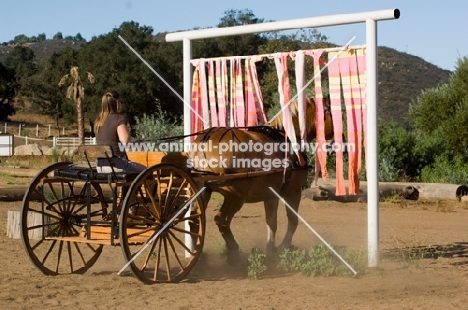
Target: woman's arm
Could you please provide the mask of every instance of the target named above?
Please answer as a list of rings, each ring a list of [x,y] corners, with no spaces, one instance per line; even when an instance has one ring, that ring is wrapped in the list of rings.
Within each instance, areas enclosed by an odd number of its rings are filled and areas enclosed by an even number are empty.
[[[117,132],[119,140],[122,144],[127,144],[129,141],[130,143],[130,136],[127,125],[125,124],[120,124],[117,128]]]

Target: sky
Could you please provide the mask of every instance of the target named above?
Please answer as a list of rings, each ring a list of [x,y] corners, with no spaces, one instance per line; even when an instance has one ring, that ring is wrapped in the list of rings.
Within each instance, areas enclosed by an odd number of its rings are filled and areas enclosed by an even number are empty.
[[[398,20],[381,21],[377,22],[378,45],[388,47],[417,56],[443,69],[455,71],[458,58],[468,56],[468,40],[465,31],[468,31],[468,19],[466,15],[468,8],[468,1],[456,0],[447,0],[443,1],[429,0],[422,1],[416,0],[358,0],[354,1],[344,0],[322,1],[312,0],[289,0],[285,1],[273,0],[198,0],[169,0],[165,1],[141,0],[49,0],[45,1],[29,0],[1,1],[2,16],[0,20],[0,42],[8,42],[18,35],[35,36],[44,33],[49,40],[59,31],[65,36],[74,36],[78,33],[88,41],[94,36],[104,35],[119,27],[124,22],[133,21],[142,26],[148,26],[154,28],[154,34],[199,28],[216,27],[226,10],[251,10],[256,17],[269,21],[279,21],[321,16],[393,9],[399,9],[401,14]],[[365,44],[365,23],[349,25],[317,28],[320,33],[328,37],[328,41],[342,46],[356,35],[352,45]]]

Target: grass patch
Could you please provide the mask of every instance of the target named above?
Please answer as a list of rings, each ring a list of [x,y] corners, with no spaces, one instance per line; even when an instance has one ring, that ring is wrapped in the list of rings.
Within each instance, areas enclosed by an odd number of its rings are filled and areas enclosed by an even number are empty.
[[[276,259],[277,265],[272,267],[283,272],[290,272],[299,273],[305,276],[312,277],[321,276],[325,277],[336,276],[354,276],[354,273],[326,246],[322,244],[311,247],[308,251],[302,249],[293,247],[289,249],[285,249]],[[265,254],[260,252],[257,248],[253,248],[249,258],[248,275],[250,279],[259,279],[263,273],[267,270],[267,266],[264,262],[268,259]],[[365,252],[358,250],[346,250],[339,253],[342,258],[359,274],[363,274],[366,270],[367,258]]]

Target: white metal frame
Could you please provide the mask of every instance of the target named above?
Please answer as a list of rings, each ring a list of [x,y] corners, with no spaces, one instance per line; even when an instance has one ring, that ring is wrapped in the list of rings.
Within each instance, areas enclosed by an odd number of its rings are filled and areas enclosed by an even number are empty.
[[[265,32],[303,28],[316,28],[361,23],[366,23],[367,66],[366,87],[367,101],[367,135],[366,166],[368,191],[367,195],[368,211],[368,267],[378,267],[379,257],[379,181],[378,148],[378,129],[377,125],[378,115],[377,80],[377,21],[398,19],[401,13],[398,9],[383,10],[346,14],[340,14],[272,22],[221,28],[214,28],[168,33],[165,40],[169,42],[178,41],[183,41],[183,48],[184,102],[184,134],[190,134],[190,119],[191,83],[192,71],[191,65],[192,49],[191,40]]]

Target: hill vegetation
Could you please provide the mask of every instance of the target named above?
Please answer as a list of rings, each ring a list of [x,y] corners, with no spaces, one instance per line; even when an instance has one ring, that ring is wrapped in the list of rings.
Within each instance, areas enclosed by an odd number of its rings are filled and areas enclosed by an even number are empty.
[[[378,79],[379,83],[378,88],[379,112],[379,117],[387,121],[393,120],[401,125],[407,125],[407,117],[410,104],[416,102],[417,97],[421,95],[424,90],[435,87],[448,82],[451,72],[440,68],[426,61],[421,58],[386,47],[378,47]]]
[[[407,117],[410,105],[425,89],[432,88],[447,82],[451,72],[440,68],[426,61],[419,57],[382,46],[378,48],[378,74],[379,86],[378,90],[379,108],[379,117],[387,121],[393,120],[402,125],[407,126]],[[51,40],[25,44],[34,52],[36,62],[42,65],[46,65],[51,56],[55,53],[62,52],[68,48],[79,50],[80,46],[86,42],[81,41],[65,40]],[[0,45],[0,62],[4,62],[7,57],[14,49],[15,45],[11,44],[9,45]],[[164,34],[158,34],[154,36],[156,41],[163,39]]]

